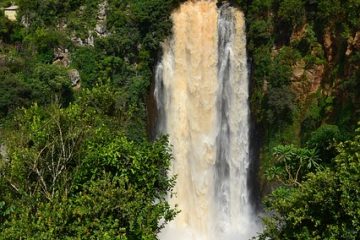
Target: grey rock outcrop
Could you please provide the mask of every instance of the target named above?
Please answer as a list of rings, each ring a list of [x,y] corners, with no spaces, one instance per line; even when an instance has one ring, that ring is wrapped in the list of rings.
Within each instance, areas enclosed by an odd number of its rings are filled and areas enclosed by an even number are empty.
[[[75,89],[79,89],[81,85],[81,79],[79,71],[76,69],[70,69],[68,72],[69,77],[73,88]]]
[[[0,144],[0,160],[7,162],[9,160],[8,153],[7,149],[5,144]]]
[[[97,21],[95,29],[96,34],[101,37],[109,35],[108,34],[106,24],[107,12],[108,4],[107,0],[105,0],[99,4],[98,7],[99,8],[97,17]]]
[[[55,49],[54,50],[54,59],[53,64],[62,65],[60,66],[68,67],[70,64],[70,54],[68,50],[69,49],[57,48]]]
[[[71,37],[71,41],[75,44],[79,46],[94,46],[95,39],[93,38],[96,36],[100,37],[104,37],[109,35],[109,33],[106,26],[107,20],[107,12],[108,4],[107,0],[102,1],[98,6],[98,12],[96,18],[96,25],[94,29],[88,31],[88,35],[85,39],[75,36],[75,34]]]

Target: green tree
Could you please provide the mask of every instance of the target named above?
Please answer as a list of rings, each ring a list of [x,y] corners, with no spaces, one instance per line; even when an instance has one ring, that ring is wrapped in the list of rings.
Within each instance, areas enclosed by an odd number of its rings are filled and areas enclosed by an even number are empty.
[[[304,22],[305,18],[305,9],[304,4],[305,6],[305,1],[301,0],[284,0],[280,2],[280,4],[278,14],[281,20],[282,20],[289,23],[294,28],[295,28]]]
[[[287,124],[292,123],[294,115],[296,108],[295,99],[295,95],[290,88],[286,86],[281,86],[283,87],[278,87],[270,88],[267,98],[266,107],[267,120],[270,126],[272,126],[275,130],[283,128]]]
[[[175,216],[176,212],[166,201],[167,195],[171,193],[175,178],[168,177],[168,170],[172,159],[167,139],[163,138],[150,142],[142,138],[132,141],[123,134],[120,127],[114,128],[117,118],[111,115],[103,115],[99,108],[102,101],[107,101],[105,97],[91,106],[89,99],[82,96],[78,103],[72,103],[66,109],[53,104],[45,108],[35,105],[18,113],[9,123],[2,139],[7,148],[7,157],[0,160],[0,192],[5,193],[0,195],[0,239],[7,239],[155,239],[160,229]],[[89,95],[96,90],[88,91]]]
[[[313,173],[309,173],[304,181],[297,187],[288,187],[282,186],[277,189],[267,198],[266,203],[268,214],[264,219],[265,230],[257,239],[339,239],[354,240],[360,238],[360,145],[360,128],[358,128],[354,139],[338,144],[337,148],[338,154],[335,158],[335,167],[331,168],[327,168]]]
[[[13,74],[7,73],[3,73],[7,75],[0,76],[0,117],[3,117],[12,112],[17,108],[21,106],[29,106],[32,101],[32,91],[28,84],[24,83],[19,77]]]
[[[275,180],[285,185],[291,186],[296,185],[301,185],[302,180],[304,179],[307,173],[312,172],[319,168],[318,160],[319,160],[314,149],[298,148],[293,145],[279,145],[273,149],[273,161],[274,165],[268,169],[265,173],[267,179],[271,181]]]
[[[317,129],[313,132],[312,132],[310,137],[306,144],[309,148],[315,149],[318,153],[323,165],[328,164],[332,163],[331,162],[337,154],[337,152],[335,144],[340,141],[344,139],[344,137],[337,126],[336,125],[332,125],[324,124]]]

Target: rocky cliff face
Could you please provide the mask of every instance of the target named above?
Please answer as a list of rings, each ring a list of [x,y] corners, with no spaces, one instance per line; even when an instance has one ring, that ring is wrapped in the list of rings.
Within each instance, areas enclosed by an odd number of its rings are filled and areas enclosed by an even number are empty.
[[[107,0],[105,0],[98,5],[99,11],[98,9],[97,21],[95,29],[96,34],[101,37],[107,36],[109,34],[107,30],[106,24],[107,16],[107,12],[108,4]]]
[[[105,0],[98,4],[98,11],[96,17],[96,24],[94,29],[89,29],[88,32],[88,37],[84,39],[79,38],[74,36],[72,39],[74,43],[81,46],[86,45],[90,46],[94,46],[94,36],[101,37],[105,37],[110,34],[107,30],[107,25],[106,27],[107,21],[107,12],[108,4],[107,0]]]
[[[358,31],[353,34],[350,34],[347,39],[340,35],[334,33],[334,29],[331,27],[326,27],[323,31],[322,39],[317,43],[317,47],[313,46],[309,56],[319,56],[318,60],[309,62],[308,56],[303,57],[294,64],[292,66],[292,72],[291,83],[293,91],[297,95],[297,99],[303,102],[319,90],[326,95],[337,95],[340,90],[341,92],[340,85],[344,82],[344,78],[350,78],[359,67],[358,63],[351,61],[352,57],[359,53],[360,45],[360,32]],[[292,33],[290,39],[290,44],[298,43],[307,38],[307,33],[308,23],[305,24]],[[339,65],[344,67],[344,72],[340,73],[338,67]],[[323,51],[323,60],[321,60],[321,52],[319,55],[319,49]],[[278,50],[273,53],[277,54]]]
[[[59,47],[54,49],[54,59],[53,64],[59,65],[61,66],[68,67],[70,64],[70,53],[68,49]]]
[[[357,31],[354,37],[352,36],[348,38],[347,42],[348,46],[347,44],[346,56],[350,56],[354,51],[359,50],[360,50],[360,31]]]
[[[68,73],[71,83],[72,86],[75,90],[80,89],[81,85],[81,79],[79,71],[76,69],[70,69],[68,72]]]
[[[284,144],[304,145],[314,131],[324,124],[335,125],[345,132],[350,134],[356,128],[357,122],[360,118],[360,60],[360,52],[359,11],[352,11],[360,6],[346,3],[342,1],[334,1],[338,6],[330,6],[325,0],[303,2],[305,1],[293,1],[263,2],[253,1],[248,11],[248,33],[249,41],[248,48],[252,58],[253,91],[251,96],[253,116],[260,134],[256,135],[256,141],[261,142],[252,145],[260,145],[260,172],[272,164],[272,148],[277,145]],[[298,4],[298,8],[294,8],[290,3]],[[263,186],[263,193],[268,190]],[[263,179],[264,186],[267,181]]]
[[[292,87],[294,91],[297,95],[297,98],[301,100],[305,100],[309,95],[315,93],[320,88],[321,84],[324,74],[325,69],[323,64],[318,64],[307,68],[304,60],[299,60],[292,68],[293,72],[292,81]]]

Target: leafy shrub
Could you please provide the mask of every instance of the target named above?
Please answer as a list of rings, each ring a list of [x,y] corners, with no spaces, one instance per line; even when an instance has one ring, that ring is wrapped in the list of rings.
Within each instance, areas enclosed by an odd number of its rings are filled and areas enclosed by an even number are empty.
[[[335,143],[340,141],[343,140],[342,134],[341,133],[339,129],[336,125],[329,125],[325,124],[321,126],[318,129],[311,133],[311,135],[309,139],[306,144],[309,148],[311,148],[316,149],[322,161],[322,164],[330,164],[333,159],[336,156],[337,152],[335,148]]]
[[[295,99],[295,95],[290,88],[285,86],[277,88],[270,88],[267,98],[267,120],[274,129],[278,128],[278,129],[283,127],[287,124],[291,123],[293,119],[294,113],[296,109]]]
[[[358,129],[355,137],[351,140],[338,144],[337,149],[338,153],[335,159],[335,166],[331,168],[326,168],[315,173],[308,174],[307,178],[296,187],[280,187],[273,192],[266,200],[266,204],[269,215],[264,218],[265,228],[264,232],[257,237],[259,239],[345,239],[355,240],[360,238],[360,214],[358,210],[360,207],[360,188],[359,184],[360,178],[360,161],[359,157],[360,147],[360,129]]]
[[[10,131],[5,133],[5,143],[8,148],[8,160],[0,166],[0,191],[5,194],[0,195],[0,207],[6,214],[0,214],[0,239],[6,239],[123,239],[155,239],[159,230],[176,215],[176,211],[165,200],[174,185],[174,178],[168,177],[171,156],[167,139],[163,138],[151,143],[143,139],[136,141],[131,141],[110,124],[114,119],[104,118],[92,105],[85,108],[77,104],[72,104],[66,108],[61,108],[57,105],[51,105],[47,108],[42,108],[36,105],[19,113],[12,123],[13,129],[19,129],[16,133]]]

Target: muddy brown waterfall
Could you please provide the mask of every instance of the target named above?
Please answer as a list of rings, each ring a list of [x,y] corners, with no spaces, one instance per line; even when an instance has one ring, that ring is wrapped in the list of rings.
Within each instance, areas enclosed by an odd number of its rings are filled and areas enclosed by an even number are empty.
[[[173,148],[174,161],[172,165],[172,174],[177,174],[177,182],[175,188],[176,195],[169,200],[181,210],[176,219],[165,228],[160,235],[161,240],[183,240],[248,239],[254,235],[258,229],[249,199],[247,180],[249,164],[249,125],[248,80],[245,27],[243,13],[227,4],[217,7],[216,1],[199,0],[185,2],[172,15],[173,25],[173,37],[163,44],[163,57],[156,70],[155,96],[158,108],[158,134],[168,134]]]

